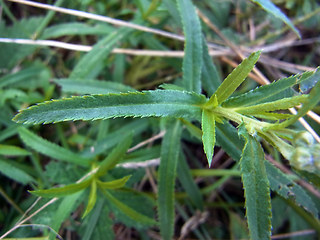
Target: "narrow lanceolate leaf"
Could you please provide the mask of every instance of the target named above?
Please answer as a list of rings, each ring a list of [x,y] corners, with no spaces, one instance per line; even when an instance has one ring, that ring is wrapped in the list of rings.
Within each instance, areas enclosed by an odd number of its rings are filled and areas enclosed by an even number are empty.
[[[267,161],[265,161],[265,164],[271,189],[276,192],[281,196],[286,199],[291,199],[297,204],[312,214],[317,217],[319,213],[318,209],[313,201],[303,188],[298,185],[291,179],[277,168]]]
[[[207,157],[209,167],[211,166],[212,158],[214,153],[215,137],[215,118],[212,112],[204,109],[202,115],[202,140],[204,148],[205,153]]]
[[[245,197],[246,201],[245,203],[247,220],[251,239],[258,239],[262,240],[266,239],[270,239],[271,233],[271,207],[269,183],[264,163],[264,153],[262,148],[258,141],[248,133],[243,123],[239,128],[239,134],[243,136],[246,142],[242,154],[240,162],[240,170],[241,170],[243,186],[245,191]]]
[[[27,184],[35,181],[32,177],[21,169],[11,164],[10,165],[10,161],[4,159],[0,159],[0,174],[2,174],[6,176],[11,179],[23,184]]]
[[[10,145],[6,145],[0,144],[0,155],[11,156],[26,156],[31,154],[30,152],[23,149],[19,147]]]
[[[128,86],[124,85],[120,83],[105,81],[86,79],[86,82],[81,79],[72,79],[66,78],[68,79],[57,79],[53,81],[62,87],[62,91],[64,92],[82,94],[97,94],[118,93],[123,92],[136,91],[136,90]]]
[[[57,232],[59,232],[59,230],[62,224],[66,219],[76,208],[78,206],[77,203],[82,194],[82,192],[78,192],[64,198],[59,205],[59,206],[55,211],[53,217],[52,215],[50,227],[56,231]],[[57,235],[51,232],[49,235],[49,240],[55,240]]]
[[[221,78],[217,70],[215,65],[212,60],[211,55],[210,57],[209,52],[205,38],[203,36],[203,56],[202,77],[201,77],[203,88],[207,93],[209,96],[213,95],[216,90],[217,90],[221,83]]]
[[[105,174],[108,170],[113,168],[119,161],[121,161],[125,154],[129,148],[132,142],[132,136],[131,132],[129,132],[124,140],[117,145],[108,156],[104,159],[100,165],[98,172],[97,171],[96,176],[101,176]]]
[[[56,122],[72,120],[89,120],[106,119],[118,117],[139,117],[164,116],[188,118],[194,119],[196,118],[200,119],[201,115],[201,110],[199,106],[206,101],[205,96],[194,93],[170,90],[158,90],[154,91],[137,92],[116,94],[94,95],[68,98],[59,100],[54,100],[36,105],[22,111],[14,117],[14,121],[21,123],[30,123],[35,124]]]
[[[294,107],[303,103],[308,99],[308,95],[299,95],[301,96],[296,96],[289,98],[284,98],[276,101],[265,103],[254,105],[255,106],[242,107],[235,109],[238,112],[244,114],[253,114],[251,115],[272,111],[281,110],[285,110]]]
[[[311,110],[319,103],[320,99],[320,82],[318,82],[312,90],[311,90],[309,96],[308,94],[308,98],[300,109],[299,109],[297,114],[285,121],[279,124],[275,124],[269,128],[276,129],[280,129],[288,126],[292,124],[297,121],[300,117],[304,116],[309,110]]]
[[[69,150],[59,146],[44,139],[38,136],[27,129],[22,127],[19,130],[19,135],[22,140],[24,143],[26,145],[34,150],[52,158],[62,161],[64,161],[84,166],[88,166],[90,162],[90,159],[84,158],[78,154],[74,153]]]
[[[77,35],[77,36],[82,35],[105,35],[112,31],[112,27],[109,26],[104,24],[98,24],[94,26],[78,22],[69,22],[71,23],[67,23],[57,24],[47,28],[45,30],[41,36],[42,39],[56,38],[64,36]]]
[[[160,228],[161,235],[164,240],[168,240],[172,239],[174,227],[174,219],[175,215],[174,204],[174,192],[176,177],[176,172],[178,161],[180,149],[180,140],[182,129],[179,121],[174,121],[169,123],[169,126],[163,139],[161,150],[161,160],[159,169],[158,182],[158,212]]]
[[[307,91],[316,85],[317,82],[320,81],[320,67],[319,67],[315,69],[314,74],[313,74],[306,79],[306,80],[301,82],[299,87],[301,92],[303,92]]]
[[[120,201],[112,195],[109,191],[103,190],[103,194],[106,196],[107,200],[113,204],[115,206],[123,213],[130,218],[135,221],[145,225],[152,226],[157,225],[157,222],[153,219],[136,211],[132,208]]]
[[[97,179],[97,183],[100,188],[107,189],[115,189],[124,187],[127,181],[130,179],[131,175],[127,176],[126,176],[120,179],[115,180],[107,182],[102,182],[98,180]]]
[[[313,78],[320,72],[317,68],[315,71],[310,71],[299,74],[285,78],[275,81],[270,84],[259,87],[253,90],[235,97],[230,98],[222,104],[225,107],[229,107],[248,106],[255,105],[259,103],[264,103],[273,101],[281,99],[285,97],[290,97],[294,96],[295,92],[292,88],[295,84],[300,84],[300,86],[305,83],[309,83],[308,86],[310,86],[310,82],[314,83],[315,79],[319,80],[320,78]]]
[[[293,24],[290,20],[277,6],[273,4],[271,0],[250,0],[255,3],[256,3],[262,7],[265,10],[276,17],[280,19],[286,24],[296,33],[299,38],[301,38],[301,36],[298,30]]]
[[[183,153],[180,153],[178,166],[177,167],[177,172],[178,178],[182,186],[185,190],[194,205],[201,211],[203,211],[204,207],[203,199],[198,185],[195,182],[192,176],[189,165],[188,164]]]
[[[91,184],[92,180],[92,178],[87,179],[79,183],[72,184],[61,187],[48,189],[32,191],[29,192],[32,193],[34,195],[42,197],[61,197],[69,195],[73,193],[75,193],[85,189],[86,188]]]
[[[96,66],[107,58],[109,54],[118,42],[132,31],[132,29],[128,28],[120,28],[98,42],[89,53],[85,54],[80,60],[70,75],[70,78],[86,78],[92,70],[94,70]]]
[[[90,194],[89,195],[87,206],[85,211],[82,217],[83,218],[87,216],[91,211],[95,205],[97,198],[97,183],[95,179],[94,178],[91,182]]]
[[[243,60],[241,64],[236,67],[227,77],[222,83],[219,87],[215,93],[217,97],[218,103],[220,104],[230,97],[231,95],[240,85],[243,82],[254,67],[256,62],[258,61],[261,51],[257,51],[257,52],[252,53],[249,57]]]
[[[201,83],[202,57],[202,40],[201,27],[199,19],[191,0],[177,0],[178,9],[181,16],[185,38],[185,55],[183,61],[183,78],[185,86],[187,91],[193,91],[199,93],[201,92]]]

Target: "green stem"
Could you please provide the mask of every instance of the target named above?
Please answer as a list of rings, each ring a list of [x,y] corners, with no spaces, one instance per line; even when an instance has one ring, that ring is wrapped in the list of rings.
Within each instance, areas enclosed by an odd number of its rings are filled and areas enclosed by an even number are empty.
[[[258,120],[250,118],[239,113],[238,113],[233,109],[226,108],[218,106],[218,107],[215,108],[211,110],[211,111],[219,117],[227,118],[228,119],[235,122],[240,125],[243,121],[246,125],[248,125],[252,127],[258,132],[262,132],[264,127],[268,127],[271,125],[270,123],[262,122]]]
[[[222,176],[241,176],[241,175],[240,171],[236,170],[220,169],[193,169],[195,170],[191,170],[191,172],[193,176],[202,177]]]
[[[55,14],[55,11],[49,11],[44,19],[36,30],[33,36],[33,38],[34,40],[40,37],[42,33],[45,28],[49,23],[51,21]],[[58,7],[62,5],[63,1],[64,0],[59,0],[53,5],[57,7]]]

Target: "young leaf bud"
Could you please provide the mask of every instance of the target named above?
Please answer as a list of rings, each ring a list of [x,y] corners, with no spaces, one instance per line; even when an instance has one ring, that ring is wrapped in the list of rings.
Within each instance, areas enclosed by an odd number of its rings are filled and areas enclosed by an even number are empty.
[[[310,149],[303,147],[297,147],[294,152],[290,161],[290,164],[297,169],[302,170],[313,172],[315,170],[314,165],[314,163],[311,149]]]
[[[314,164],[317,169],[320,170],[320,144],[314,144],[312,148],[312,152],[313,156]]]
[[[303,146],[308,147],[315,143],[313,142],[315,141],[312,135],[307,131],[303,131],[298,133],[297,133],[294,137],[293,141],[294,145],[299,146]]]

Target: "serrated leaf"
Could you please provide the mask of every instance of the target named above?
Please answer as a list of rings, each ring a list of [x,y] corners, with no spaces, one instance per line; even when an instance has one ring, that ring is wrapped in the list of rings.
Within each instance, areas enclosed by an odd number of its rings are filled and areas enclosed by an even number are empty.
[[[205,154],[206,154],[208,162],[209,167],[211,167],[212,158],[214,153],[215,139],[216,138],[215,133],[215,119],[214,114],[210,111],[205,109],[203,110],[202,119],[202,140]]]
[[[287,119],[293,115],[289,114],[286,114],[270,112],[262,112],[254,114],[255,117],[269,120],[277,120],[275,121],[280,120]]]
[[[183,73],[183,78],[186,90],[189,91],[193,91],[197,93],[201,93],[201,79],[202,61],[203,63],[202,54],[202,40],[201,27],[199,19],[191,0],[177,0],[177,4],[179,12],[181,17],[185,38],[185,55],[183,59],[183,67],[182,65]]]
[[[77,78],[82,79],[88,77],[89,73],[95,68],[97,64],[104,61],[108,56],[109,54],[118,42],[130,33],[132,32],[132,28],[120,28],[110,34],[106,37],[101,40],[95,45],[94,45],[93,49],[82,57],[73,70],[70,75],[70,78]]]
[[[55,79],[54,82],[61,86],[63,92],[82,94],[97,94],[118,93],[123,92],[136,91],[136,90],[128,86],[119,83],[107,81],[103,81],[87,79],[84,81],[81,79],[72,79],[68,78],[66,79]]]
[[[176,177],[176,171],[179,157],[180,149],[180,141],[182,129],[180,121],[170,121],[166,130],[166,133],[163,139],[161,149],[161,160],[159,168],[158,179],[158,192],[157,196],[158,208],[159,222],[160,230],[162,238],[166,240],[172,239],[174,227],[174,219],[175,215],[174,206],[174,192]]]
[[[109,191],[103,190],[103,192],[107,199],[109,201],[114,205],[118,208],[117,209],[124,213],[127,216],[133,220],[142,224],[150,226],[154,226],[158,224],[157,223],[155,220],[148,217],[136,211],[114,197]]]
[[[129,148],[132,142],[132,134],[129,132],[124,140],[118,144],[106,158],[100,164],[98,172],[96,174],[98,177],[103,175],[110,169],[114,168],[117,163],[122,160],[122,159]]]
[[[117,94],[95,95],[68,98],[59,100],[54,100],[36,105],[20,112],[13,120],[20,123],[30,123],[35,124],[75,120],[90,120],[105,119],[119,117],[149,117],[153,116],[162,117],[171,116],[169,117],[200,119],[201,113],[200,105],[206,101],[205,97],[199,94],[179,91],[167,90],[155,90],[157,91],[134,92]]]
[[[47,189],[31,191],[28,191],[34,195],[42,197],[50,197],[48,198],[57,197],[61,197],[69,195],[83,190],[88,187],[91,183],[92,182],[92,178],[87,179],[79,183],[71,184],[62,187]]]
[[[253,115],[271,111],[282,110],[286,110],[293,107],[300,105],[300,104],[306,102],[309,96],[305,95],[299,95],[301,96],[296,96],[289,98],[285,98],[275,101],[266,103],[258,104],[253,106],[243,107],[236,108],[235,110],[240,113],[245,114]]]
[[[302,83],[306,81],[311,77],[312,77],[315,71],[310,71],[292,76],[275,81],[270,84],[261,86],[255,89],[248,92],[235,97],[230,98],[222,104],[225,107],[230,107],[249,106],[254,105],[259,103],[263,103],[277,100],[281,99],[285,97],[291,97],[296,93],[291,87],[297,84]]]
[[[97,183],[100,188],[107,189],[116,189],[124,187],[127,181],[130,179],[131,175],[127,175],[129,176],[126,176],[122,178],[115,180],[107,182],[105,182],[97,181]]]
[[[202,59],[203,57],[202,76],[201,78],[202,82],[203,88],[207,93],[210,96],[212,96],[216,90],[217,90],[221,83],[221,78],[214,64],[210,55],[209,54],[209,50],[205,39],[203,36],[203,54]]]
[[[21,127],[18,132],[20,137],[24,143],[26,145],[36,151],[41,153],[45,155],[61,161],[64,161],[84,166],[88,166],[90,162],[90,159],[86,158],[84,158],[78,154],[74,153],[69,150],[59,146],[44,139],[36,135],[27,129],[23,127]]]
[[[298,111],[297,114],[281,123],[277,124],[273,124],[270,128],[269,126],[268,129],[280,129],[288,126],[292,124],[298,120],[299,118],[304,116],[308,111],[313,109],[318,103],[320,100],[320,82],[318,82],[312,90],[311,90],[309,95],[305,102],[302,106]]]
[[[27,184],[36,181],[31,176],[19,168],[18,168],[11,164],[10,163],[8,160],[0,159],[0,173],[9,178],[13,180],[26,185]]]
[[[30,152],[19,147],[10,145],[6,145],[0,144],[0,155],[11,156],[26,156],[30,155]]]
[[[267,176],[265,165],[264,153],[262,148],[258,141],[248,133],[243,123],[239,127],[239,134],[245,138],[246,142],[242,154],[240,162],[240,170],[241,170],[243,186],[245,191],[245,199],[246,213],[250,235],[250,239],[270,239],[271,233],[271,205],[269,183]]]
[[[301,36],[297,28],[295,28],[293,24],[287,16],[275,5],[269,0],[250,0],[255,3],[256,3],[262,7],[265,10],[276,17],[280,19],[286,24],[296,33],[299,38],[301,38]]]
[[[93,179],[91,182],[90,192],[88,200],[87,206],[84,213],[82,217],[82,219],[86,217],[91,211],[95,205],[97,198],[97,183],[96,179]]]
[[[294,181],[287,177],[287,175],[283,173],[269,162],[265,160],[265,165],[269,180],[271,189],[276,192],[281,196],[286,199],[290,199],[295,201],[294,202],[305,209],[316,217],[317,217],[319,212],[315,204],[308,194],[306,193],[304,189],[295,183]]]
[[[320,67],[318,67],[311,76],[310,76],[305,80],[301,82],[299,87],[301,92],[303,92],[307,91],[316,85],[317,82],[320,81]]]
[[[243,82],[254,67],[260,56],[261,52],[262,51],[258,51],[253,53],[249,56],[249,57],[243,60],[241,64],[236,67],[227,77],[222,83],[219,87],[214,94],[217,96],[218,103],[220,104],[230,97],[231,95],[240,85]]]

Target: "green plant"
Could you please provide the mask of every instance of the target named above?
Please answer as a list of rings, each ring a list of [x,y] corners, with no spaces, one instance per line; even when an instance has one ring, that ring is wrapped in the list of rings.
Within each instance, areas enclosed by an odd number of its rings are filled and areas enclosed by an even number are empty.
[[[65,90],[90,95],[68,97],[56,100],[45,101],[20,111],[13,119],[17,123],[31,124],[52,123],[81,120],[98,120],[99,127],[94,130],[99,140],[81,153],[75,153],[64,147],[46,141],[20,125],[14,125],[23,143],[30,149],[74,166],[79,180],[61,187],[31,191],[34,195],[44,197],[58,197],[67,196],[59,205],[58,211],[53,217],[52,229],[58,230],[62,222],[71,211],[82,202],[87,202],[83,217],[87,216],[92,224],[96,221],[95,216],[105,204],[110,207],[105,211],[110,214],[111,207],[115,209],[117,217],[130,226],[141,229],[153,226],[159,226],[162,239],[171,239],[174,234],[175,198],[176,177],[179,178],[191,201],[191,205],[203,211],[205,207],[200,190],[194,183],[186,162],[183,146],[184,133],[201,140],[209,167],[215,167],[212,161],[215,145],[221,146],[237,163],[234,168],[239,169],[234,175],[241,175],[244,190],[247,222],[251,239],[271,239],[271,190],[277,193],[284,200],[303,207],[314,216],[306,214],[314,223],[315,229],[319,231],[318,206],[303,188],[296,184],[292,178],[280,171],[265,158],[265,152],[261,144],[267,149],[272,147],[288,160],[297,175],[305,177],[317,184],[320,167],[320,147],[311,134],[300,129],[289,128],[301,117],[316,107],[320,99],[319,69],[297,74],[254,89],[243,93],[235,92],[240,88],[260,57],[261,51],[254,52],[239,65],[220,83],[217,70],[210,57],[207,43],[203,35],[199,18],[191,1],[178,0],[175,10],[179,12],[186,40],[182,65],[183,79],[175,84],[162,84],[159,89],[140,91],[120,83],[103,82],[93,79],[101,69],[101,65],[118,41],[133,36],[134,32],[131,28],[112,29],[110,34],[99,41],[90,52],[81,57],[67,79],[59,79],[53,80]],[[121,172],[117,167],[135,158],[145,160],[160,156],[161,160],[157,175],[158,183],[157,196],[140,193],[129,187],[141,180],[138,173]],[[152,125],[165,131],[161,144],[134,156],[126,155],[134,138],[142,139],[140,134]],[[129,123],[124,119],[114,124],[114,134],[105,138],[110,124],[107,119],[128,117],[153,118],[151,124],[140,118]],[[141,10],[142,14],[140,21],[157,9],[158,1],[152,1],[147,10]],[[145,201],[149,209],[145,211],[123,198],[137,196],[133,202]],[[27,102],[32,103],[50,99],[53,90],[46,87],[47,95]],[[268,1],[256,1],[271,12],[275,6]],[[77,143],[85,144],[91,140],[75,136]],[[152,208],[157,203],[158,221],[154,220]],[[296,114],[289,113],[288,109],[302,105]],[[294,28],[290,21],[281,14],[276,15]],[[36,182],[31,177],[27,177],[22,182]],[[87,200],[82,193],[86,192],[90,188]],[[44,180],[41,188],[50,186]],[[15,78],[11,76],[7,82],[12,83]],[[202,89],[208,94],[209,98],[202,94]],[[169,7],[172,1],[164,1]],[[103,155],[112,148],[111,152],[106,156]],[[30,156],[30,151],[21,153]]]

